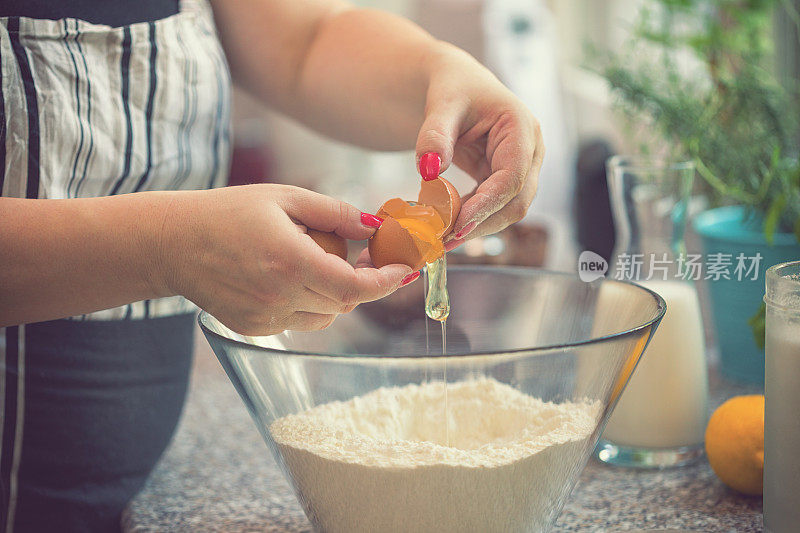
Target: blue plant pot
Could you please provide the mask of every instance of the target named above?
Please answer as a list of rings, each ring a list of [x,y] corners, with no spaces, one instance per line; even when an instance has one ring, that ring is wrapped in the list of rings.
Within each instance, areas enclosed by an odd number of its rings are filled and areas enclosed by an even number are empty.
[[[774,264],[800,259],[800,245],[792,233],[775,233],[772,246],[767,243],[763,233],[762,221],[755,217],[747,217],[745,208],[739,206],[729,206],[707,210],[694,218],[693,227],[700,237],[705,254],[705,263],[707,267],[709,254],[732,254],[731,275],[736,265],[736,258],[741,252],[747,259],[760,253],[762,257],[755,280],[752,274],[741,280],[732,274],[730,279],[706,280],[709,285],[715,330],[720,353],[721,372],[730,379],[741,382],[764,384],[764,353],[755,343],[748,321],[757,311],[763,298],[766,269]]]

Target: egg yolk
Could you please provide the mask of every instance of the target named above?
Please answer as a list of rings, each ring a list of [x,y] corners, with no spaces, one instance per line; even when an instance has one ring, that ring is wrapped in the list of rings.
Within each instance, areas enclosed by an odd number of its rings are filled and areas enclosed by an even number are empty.
[[[440,215],[433,207],[419,204],[413,205],[399,199],[393,199],[384,204],[383,210],[403,227],[420,240],[430,246],[427,250],[421,250],[426,264],[433,261],[444,254],[444,248],[440,237],[445,225]]]

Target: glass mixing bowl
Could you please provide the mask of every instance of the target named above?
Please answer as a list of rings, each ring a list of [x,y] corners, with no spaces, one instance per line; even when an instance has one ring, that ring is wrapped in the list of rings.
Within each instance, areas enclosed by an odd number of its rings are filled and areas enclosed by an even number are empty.
[[[238,335],[204,312],[199,317],[202,329],[314,526],[319,531],[547,531],[555,522],[627,381],[667,308],[658,294],[631,283],[607,280],[584,283],[575,275],[522,268],[486,267],[453,267],[447,270],[451,312],[446,324],[446,354],[442,353],[441,324],[424,318],[423,283],[415,283],[382,300],[361,305],[320,332],[285,332],[265,338]],[[324,418],[350,405],[369,410],[369,420],[356,417]],[[415,393],[416,402],[401,399],[406,394]],[[483,442],[472,438],[483,430]]]

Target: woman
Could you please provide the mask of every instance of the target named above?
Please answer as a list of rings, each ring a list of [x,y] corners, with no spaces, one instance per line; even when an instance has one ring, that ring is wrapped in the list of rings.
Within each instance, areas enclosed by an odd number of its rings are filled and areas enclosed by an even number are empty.
[[[120,512],[140,488],[169,441],[180,413],[189,372],[194,303],[238,332],[254,335],[323,328],[359,303],[383,297],[419,276],[402,264],[373,269],[366,258],[355,268],[318,247],[304,232],[306,227],[335,232],[348,239],[367,239],[381,220],[334,199],[294,187],[270,185],[213,189],[225,183],[229,152],[229,75],[265,103],[330,136],[374,149],[405,149],[415,145],[422,177],[432,179],[454,162],[475,178],[477,187],[466,199],[447,246],[450,250],[470,238],[495,232],[522,217],[533,199],[544,150],[537,121],[509,91],[466,53],[436,40],[406,20],[377,11],[356,9],[339,0],[218,0],[210,6],[199,0],[74,1],[12,0],[0,7],[0,47],[2,123],[0,134],[0,326],[5,326],[2,354],[2,439],[0,443],[0,531],[97,531],[118,529]]]

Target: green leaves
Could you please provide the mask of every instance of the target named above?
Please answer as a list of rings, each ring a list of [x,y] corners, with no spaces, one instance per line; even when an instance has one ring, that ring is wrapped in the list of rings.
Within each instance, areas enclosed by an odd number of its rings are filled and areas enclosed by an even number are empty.
[[[764,219],[765,238],[771,243],[776,232],[794,230],[800,242],[800,163],[798,156],[800,101],[779,84],[772,71],[771,17],[780,0],[650,0],[635,25],[629,53],[605,55],[600,72],[608,81],[620,107],[632,122],[649,125],[656,138],[650,141],[662,151],[665,143],[673,153],[697,160],[699,174],[713,205],[739,203],[761,214]]]
[[[774,235],[777,228],[786,205],[786,197],[782,194],[775,197],[772,201],[765,216],[763,226],[765,238],[770,245],[772,245],[774,240]]]
[[[619,105],[631,123],[644,124],[657,135],[649,141],[662,153],[665,143],[672,152],[696,161],[701,182],[713,205],[738,203],[761,215],[765,238],[772,244],[777,231],[792,231],[800,243],[800,180],[799,139],[800,99],[779,84],[773,73],[771,19],[777,4],[787,4],[786,0],[649,0],[634,28],[628,54],[607,54],[599,70],[609,83]],[[757,345],[764,349],[765,309],[764,304],[749,321]],[[800,12],[788,10],[788,14],[800,29]]]

